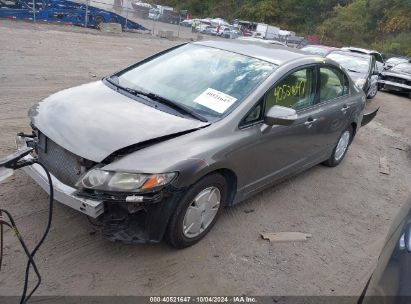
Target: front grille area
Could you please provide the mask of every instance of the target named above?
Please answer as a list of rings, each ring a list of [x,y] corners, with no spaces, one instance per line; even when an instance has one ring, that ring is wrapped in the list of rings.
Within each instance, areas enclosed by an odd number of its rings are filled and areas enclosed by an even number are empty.
[[[43,134],[39,132],[38,137],[38,143],[37,148],[38,158],[41,163],[45,165],[50,172],[54,176],[63,183],[73,187],[78,180],[81,174],[81,167],[80,162],[81,158],[60,146],[50,139]]]
[[[392,76],[387,76],[386,75],[385,80],[392,82],[403,84],[408,84],[407,80],[405,79],[400,78]]]

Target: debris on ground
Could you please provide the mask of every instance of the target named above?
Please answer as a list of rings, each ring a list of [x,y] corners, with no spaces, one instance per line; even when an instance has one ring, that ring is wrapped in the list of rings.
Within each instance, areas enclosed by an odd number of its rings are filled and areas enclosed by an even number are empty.
[[[390,174],[390,168],[389,168],[387,159],[384,157],[380,157],[379,164],[379,172],[383,174],[388,175]]]
[[[395,148],[394,149],[407,152],[410,151],[410,147],[409,145],[404,143],[405,144],[395,146],[391,146],[391,148]]]
[[[279,232],[277,233],[261,233],[261,237],[266,240],[268,240],[271,242],[288,242],[305,241],[313,236],[310,234],[298,232]]]

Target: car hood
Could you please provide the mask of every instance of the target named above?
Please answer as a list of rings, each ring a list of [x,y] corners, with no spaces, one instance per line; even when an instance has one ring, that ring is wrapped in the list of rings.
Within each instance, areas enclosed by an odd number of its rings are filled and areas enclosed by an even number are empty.
[[[411,80],[411,74],[404,73],[396,71],[388,70],[381,73],[385,76],[392,76],[402,78],[407,80]]]
[[[121,149],[150,140],[176,135],[203,127],[210,123],[177,116],[161,111],[125,96],[109,88],[101,81],[95,82],[64,90],[52,95],[32,107],[28,112],[33,125],[49,138],[67,150],[79,156],[96,162],[100,162],[117,150]]]

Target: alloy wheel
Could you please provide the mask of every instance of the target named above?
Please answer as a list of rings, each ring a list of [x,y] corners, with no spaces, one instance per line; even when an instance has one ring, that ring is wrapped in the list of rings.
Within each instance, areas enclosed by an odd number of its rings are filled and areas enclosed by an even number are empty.
[[[350,131],[346,130],[342,135],[340,138],[335,151],[335,160],[338,161],[342,158],[349,144],[350,136]]]
[[[206,230],[213,221],[216,216],[219,209],[220,208],[221,196],[220,190],[216,187],[212,186],[207,188],[199,192],[187,209],[183,222],[183,232],[184,236],[188,238],[192,238],[196,237]]]

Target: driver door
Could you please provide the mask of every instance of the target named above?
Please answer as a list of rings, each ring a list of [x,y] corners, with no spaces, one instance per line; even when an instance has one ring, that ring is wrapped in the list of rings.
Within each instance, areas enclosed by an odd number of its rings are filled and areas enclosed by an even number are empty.
[[[250,165],[239,168],[240,176],[246,177],[239,189],[246,198],[277,180],[311,166],[322,157],[321,152],[324,146],[319,135],[322,124],[321,117],[322,110],[315,106],[317,97],[317,69],[315,65],[293,71],[287,75],[268,91],[261,103],[257,105],[255,109],[261,108],[261,118],[273,106],[278,105],[293,108],[297,111],[298,118],[291,126],[283,126],[275,125],[263,131],[261,130],[262,122],[258,123],[253,122],[253,117],[259,117],[253,110],[248,116],[253,115],[250,119],[245,116],[244,123],[240,128],[240,132],[244,132],[245,139],[243,146],[238,148],[232,155],[237,163]]]

